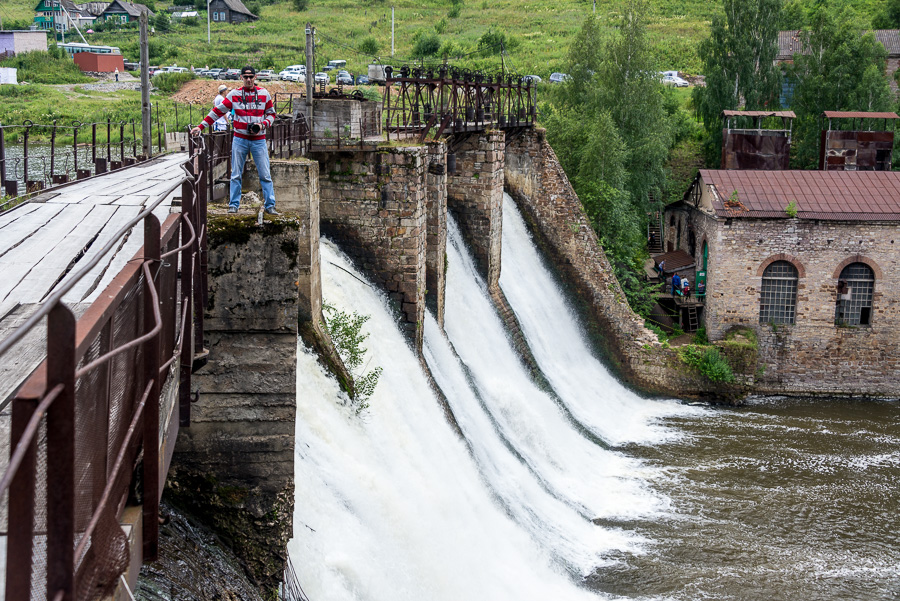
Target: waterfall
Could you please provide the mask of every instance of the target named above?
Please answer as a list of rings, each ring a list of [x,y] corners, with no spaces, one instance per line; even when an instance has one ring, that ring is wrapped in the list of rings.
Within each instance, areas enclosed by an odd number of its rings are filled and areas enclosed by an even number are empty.
[[[500,286],[516,314],[532,352],[546,377],[567,408],[580,424],[611,445],[620,445],[627,442],[659,443],[676,436],[675,431],[658,425],[660,418],[675,415],[698,414],[702,409],[670,402],[666,403],[640,397],[621,384],[593,354],[575,313],[564,296],[551,271],[544,263],[512,198],[504,193],[502,236],[502,260]]]
[[[331,244],[323,240],[321,252],[323,268],[323,294],[328,301],[343,310],[353,310],[373,316],[364,328],[370,333],[368,361],[384,370],[368,411],[359,416],[341,403],[343,396],[334,380],[323,373],[314,355],[302,348],[298,356],[298,397],[296,439],[296,500],[294,534],[288,548],[304,589],[311,600],[458,601],[462,599],[508,600],[587,599],[595,597],[578,586],[543,547],[535,542],[496,499],[466,445],[447,422],[412,350],[399,330],[384,296],[359,280],[363,278]]]
[[[563,298],[528,237],[512,204],[503,211],[518,219],[511,227],[504,217],[503,288],[553,389],[549,393],[536,386],[514,351],[453,221],[449,226],[445,337],[430,314],[426,319],[424,358],[454,413],[462,440],[447,422],[419,362],[398,328],[385,296],[370,286],[333,244],[322,240],[323,296],[341,310],[370,314],[367,367],[381,366],[384,370],[368,411],[357,417],[333,379],[324,374],[312,353],[302,348],[299,354],[294,538],[288,549],[310,599],[346,600],[578,599],[598,596],[580,586],[581,579],[623,553],[640,554],[649,542],[624,529],[597,526],[592,520],[641,519],[669,511],[667,500],[652,492],[645,482],[660,475],[614,446],[670,436],[659,418],[692,410],[676,403],[643,399],[623,388],[593,356]],[[606,442],[603,446],[583,435],[585,429]]]

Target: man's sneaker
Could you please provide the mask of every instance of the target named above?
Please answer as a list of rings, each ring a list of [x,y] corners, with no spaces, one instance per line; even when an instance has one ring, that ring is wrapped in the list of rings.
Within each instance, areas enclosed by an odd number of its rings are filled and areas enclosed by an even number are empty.
[[[229,205],[228,212],[229,213],[237,213],[238,211],[238,207],[230,206]]]
[[[271,215],[281,215],[281,213],[277,211],[274,207],[270,208],[265,208],[265,213]]]

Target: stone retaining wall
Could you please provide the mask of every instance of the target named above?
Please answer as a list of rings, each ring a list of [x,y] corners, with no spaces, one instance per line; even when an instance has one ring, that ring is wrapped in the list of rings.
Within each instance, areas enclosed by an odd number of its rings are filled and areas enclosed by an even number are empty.
[[[644,327],[642,319],[631,310],[618,282],[583,209],[542,129],[517,132],[507,140],[505,152],[505,178],[507,189],[529,221],[538,241],[582,297],[603,333],[609,356],[627,381],[647,391],[682,396],[734,396],[734,390],[714,385],[701,376],[692,373],[681,364],[675,352],[660,344],[655,334]]]

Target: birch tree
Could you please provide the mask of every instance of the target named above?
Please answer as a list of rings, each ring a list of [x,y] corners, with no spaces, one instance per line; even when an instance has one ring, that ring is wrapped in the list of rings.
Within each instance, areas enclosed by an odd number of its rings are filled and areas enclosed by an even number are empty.
[[[695,87],[693,94],[695,104],[708,133],[707,158],[710,164],[716,164],[721,154],[722,111],[743,108],[749,110],[777,110],[781,83],[781,72],[774,62],[778,52],[778,25],[781,19],[782,0],[723,0],[724,14],[713,18],[710,36],[701,42],[698,50],[706,80],[706,87]]]

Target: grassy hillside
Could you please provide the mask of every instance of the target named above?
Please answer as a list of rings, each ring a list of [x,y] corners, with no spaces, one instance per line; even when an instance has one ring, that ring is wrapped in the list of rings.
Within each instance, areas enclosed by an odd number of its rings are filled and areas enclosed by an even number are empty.
[[[154,62],[234,67],[249,61],[261,67],[281,67],[300,61],[304,41],[303,28],[308,19],[320,32],[318,53],[323,61],[335,58],[346,58],[352,71],[360,72],[371,59],[371,55],[359,52],[360,45],[369,37],[375,40],[381,57],[388,61],[390,56],[390,4],[386,2],[360,2],[353,0],[312,0],[307,11],[297,12],[289,1],[261,6],[261,21],[238,26],[212,24],[213,45],[206,44],[206,17],[194,27],[177,26],[169,33],[156,32]],[[395,64],[412,57],[415,38],[420,32],[437,34],[442,45],[454,55],[468,55],[464,62],[470,67],[499,68],[499,57],[472,57],[479,38],[491,27],[509,36],[509,61],[515,71],[545,76],[563,68],[569,42],[592,7],[591,0],[465,0],[456,19],[448,16],[452,5],[449,0],[399,0],[396,4]],[[707,33],[709,19],[720,5],[714,0],[653,0],[655,20],[651,30],[664,67],[696,72],[698,68],[695,50],[696,42]],[[137,52],[137,31],[126,30],[116,33],[99,33],[88,36],[91,42],[119,45],[131,61]],[[0,15],[6,20],[31,18],[34,0],[1,0]],[[617,10],[618,1],[598,0],[597,13],[607,17]],[[161,9],[171,3],[156,2],[157,8]]]
[[[475,68],[494,69],[500,66],[499,56],[485,57],[474,54],[479,38],[491,28],[508,36],[509,63],[514,71],[548,76],[552,71],[563,70],[569,43],[592,8],[592,0],[462,0],[457,17],[451,17],[452,0],[396,0],[395,5],[395,54],[391,60],[390,3],[383,0],[310,0],[308,11],[298,12],[288,0],[266,5],[267,0],[249,0],[248,5],[262,14],[259,22],[237,26],[212,24],[212,44],[207,44],[205,13],[195,26],[176,25],[168,34],[157,30],[153,40],[151,63],[236,67],[249,62],[261,68],[279,68],[301,61],[304,44],[304,24],[309,19],[319,31],[317,62],[343,57],[352,72],[363,72],[373,55],[359,50],[365,40],[373,40],[380,57],[395,64],[413,60],[413,48],[418,35],[436,34],[443,50],[454,56],[464,56],[453,62]],[[661,69],[676,69],[696,74],[700,69],[696,53],[696,43],[707,34],[710,20],[721,7],[720,0],[650,0],[654,18],[649,30]],[[129,60],[137,59],[137,30],[89,34],[89,41],[120,46]],[[33,17],[34,0],[1,0],[0,18],[21,20]],[[863,23],[868,24],[887,0],[859,0],[854,5]],[[614,16],[621,4],[618,0],[597,0],[596,9],[601,18]],[[158,0],[155,5],[159,11],[172,4],[169,0]]]

